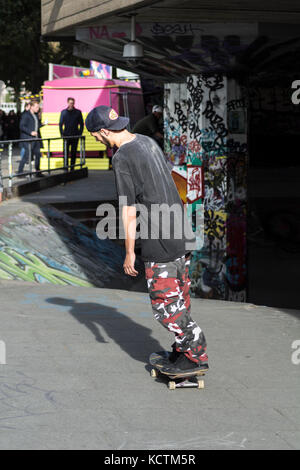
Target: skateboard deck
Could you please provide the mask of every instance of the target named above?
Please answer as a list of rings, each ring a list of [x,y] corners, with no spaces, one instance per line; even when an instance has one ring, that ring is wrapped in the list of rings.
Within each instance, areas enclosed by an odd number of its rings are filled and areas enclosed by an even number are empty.
[[[169,361],[169,357],[171,353],[167,351],[163,351],[154,353],[150,354],[149,362],[153,367],[151,371],[151,377],[156,378],[161,374],[162,375],[169,378],[168,388],[171,390],[175,390],[177,388],[196,387],[199,389],[204,389],[204,380],[201,378],[205,375],[206,369],[200,370],[188,370],[184,372],[180,373],[172,370],[172,365]]]

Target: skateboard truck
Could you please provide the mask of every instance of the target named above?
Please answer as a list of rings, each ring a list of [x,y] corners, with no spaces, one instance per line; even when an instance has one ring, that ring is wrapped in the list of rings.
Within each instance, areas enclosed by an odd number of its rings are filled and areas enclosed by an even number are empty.
[[[205,385],[204,384],[204,380],[199,377],[204,377],[205,373],[203,373],[196,376],[189,377],[185,378],[177,378],[177,380],[171,380],[168,382],[168,386],[169,390],[174,390],[177,388],[191,388],[204,389]],[[151,373],[151,377],[153,378],[157,378],[160,374],[158,370],[152,368]],[[166,374],[162,374],[165,376],[166,378]]]

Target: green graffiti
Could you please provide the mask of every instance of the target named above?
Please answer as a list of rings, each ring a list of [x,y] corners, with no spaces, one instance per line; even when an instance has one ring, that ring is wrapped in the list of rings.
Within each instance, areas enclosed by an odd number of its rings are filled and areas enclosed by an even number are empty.
[[[13,275],[11,275],[4,270],[0,268],[0,279],[3,280],[13,280],[15,279]]]
[[[84,287],[93,287],[92,284],[78,277],[48,266],[45,262],[36,255],[27,251],[25,255],[20,253],[11,248],[6,248],[0,251],[0,279],[9,279],[22,280],[32,282],[39,282],[38,276],[40,276],[48,282],[53,284],[64,285],[74,285]]]

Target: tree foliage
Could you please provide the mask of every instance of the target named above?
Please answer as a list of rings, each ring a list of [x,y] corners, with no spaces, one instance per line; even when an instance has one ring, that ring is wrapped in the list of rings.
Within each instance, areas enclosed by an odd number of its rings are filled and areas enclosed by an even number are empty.
[[[55,44],[41,41],[41,4],[40,0],[0,0],[0,79],[14,88],[16,94],[18,97],[22,82],[25,82],[26,89],[30,90],[33,93],[39,93],[43,83],[48,77],[48,62],[70,65],[77,65],[88,66],[87,62],[75,58],[72,54],[73,47],[72,43],[63,43]]]

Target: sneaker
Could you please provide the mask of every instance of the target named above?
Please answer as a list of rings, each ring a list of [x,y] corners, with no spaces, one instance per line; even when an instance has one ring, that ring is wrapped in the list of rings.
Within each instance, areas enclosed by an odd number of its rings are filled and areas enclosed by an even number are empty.
[[[177,351],[176,348],[176,344],[175,342],[172,346],[172,352],[169,357],[170,358],[168,358],[171,363],[173,363],[179,358],[182,353]]]
[[[196,363],[187,358],[187,356],[183,353],[178,353],[179,355],[177,359],[172,364],[172,370],[173,368],[178,372],[183,372],[193,370],[208,370],[208,364],[209,363],[205,362]]]

